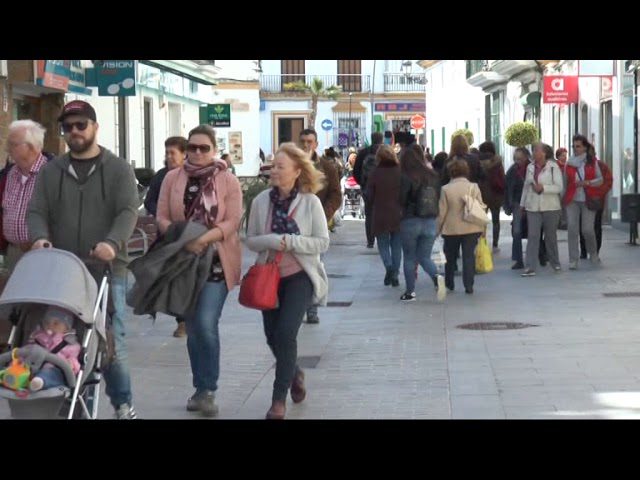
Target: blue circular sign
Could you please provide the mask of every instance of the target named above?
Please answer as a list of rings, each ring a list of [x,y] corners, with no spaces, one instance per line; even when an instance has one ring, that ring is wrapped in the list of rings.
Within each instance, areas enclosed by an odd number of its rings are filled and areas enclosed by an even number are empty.
[[[328,131],[332,129],[333,128],[333,124],[331,120],[329,119],[324,119],[321,123],[321,127],[323,130]]]

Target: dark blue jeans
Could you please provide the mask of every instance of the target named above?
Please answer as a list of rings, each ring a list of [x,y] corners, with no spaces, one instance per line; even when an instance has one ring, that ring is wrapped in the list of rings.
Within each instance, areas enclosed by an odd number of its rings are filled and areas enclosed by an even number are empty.
[[[228,292],[225,280],[218,282],[207,282],[200,293],[196,305],[195,310],[185,317],[187,336],[187,346],[193,378],[193,385],[198,393],[206,390],[215,392],[217,388],[217,382],[219,377],[220,351],[219,329],[218,324]]]
[[[436,236],[436,218],[420,218],[414,217],[402,220],[400,229],[402,242],[403,260],[405,283],[407,292],[415,292],[416,269],[416,264],[421,265],[425,272],[435,281],[437,274],[437,268],[431,257],[432,251]]]
[[[278,291],[279,306],[277,309],[263,311],[263,322],[267,343],[276,359],[276,370],[272,397],[272,401],[285,401],[287,393],[295,375],[297,360],[297,336],[304,314],[312,300],[313,286],[306,272],[302,271],[281,279]]]
[[[402,254],[402,241],[400,232],[388,232],[376,236],[377,243],[379,254],[386,269],[391,270],[397,275],[399,271]]]

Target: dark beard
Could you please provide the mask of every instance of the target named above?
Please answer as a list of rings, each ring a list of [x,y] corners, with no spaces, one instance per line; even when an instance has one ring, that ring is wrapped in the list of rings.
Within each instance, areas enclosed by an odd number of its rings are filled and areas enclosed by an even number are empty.
[[[78,154],[81,154],[91,149],[95,142],[95,133],[91,138],[87,139],[85,143],[81,145],[74,144],[70,142],[66,142],[71,152]]]

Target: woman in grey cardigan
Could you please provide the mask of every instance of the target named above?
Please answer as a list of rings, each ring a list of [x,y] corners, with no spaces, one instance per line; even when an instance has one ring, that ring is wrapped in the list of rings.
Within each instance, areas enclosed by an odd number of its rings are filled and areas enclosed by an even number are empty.
[[[542,143],[535,144],[533,153],[534,163],[528,165],[520,204],[521,208],[526,211],[528,226],[528,238],[526,256],[527,269],[520,275],[526,277],[535,276],[539,258],[540,231],[544,230],[544,239],[547,255],[554,270],[558,273],[561,269],[558,251],[557,233],[561,212],[561,196],[563,189],[563,181],[562,172],[553,159],[553,150],[549,145]]]
[[[287,393],[290,387],[292,400],[296,403],[303,401],[306,395],[303,372],[297,365],[297,335],[305,312],[311,304],[326,305],[329,281],[319,255],[330,247],[327,223],[321,202],[315,194],[321,187],[322,173],[315,169],[308,155],[292,143],[283,143],[276,152],[271,173],[272,189],[264,191],[253,200],[249,221],[246,244],[248,248],[259,253],[256,263],[264,263],[271,260],[279,251],[283,254],[279,266],[281,278],[278,291],[279,305],[277,309],[263,311],[263,322],[267,343],[276,358],[276,373],[273,387],[272,404],[266,415],[266,419],[284,419]]]

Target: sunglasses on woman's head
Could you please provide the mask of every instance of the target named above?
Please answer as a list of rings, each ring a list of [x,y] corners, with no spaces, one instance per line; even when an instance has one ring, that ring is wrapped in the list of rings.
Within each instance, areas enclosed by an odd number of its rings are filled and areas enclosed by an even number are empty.
[[[61,124],[61,128],[64,133],[69,133],[73,130],[74,126],[78,131],[82,131],[86,130],[87,127],[89,122],[88,120],[83,120],[85,121],[69,122],[64,122]]]
[[[199,150],[199,151],[203,153],[207,153],[210,152],[212,147],[209,145],[188,144],[187,147],[187,151],[190,152],[194,153]]]

